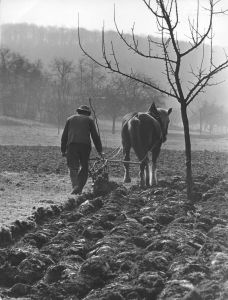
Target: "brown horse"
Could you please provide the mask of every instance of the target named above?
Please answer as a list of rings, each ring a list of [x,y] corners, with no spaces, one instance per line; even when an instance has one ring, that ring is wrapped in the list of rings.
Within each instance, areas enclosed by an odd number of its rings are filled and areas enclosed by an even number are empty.
[[[125,169],[124,182],[131,182],[129,171],[130,152],[131,146],[135,152],[137,157],[141,163],[140,164],[140,186],[149,186],[157,183],[156,170],[156,162],[160,152],[161,146],[166,140],[168,130],[169,120],[169,116],[173,108],[167,109],[157,108],[153,102],[151,106],[147,112],[129,113],[123,117],[121,134],[122,138],[122,142],[124,159],[124,167]],[[151,168],[151,164],[149,164],[148,154],[150,151],[152,154],[152,171]]]

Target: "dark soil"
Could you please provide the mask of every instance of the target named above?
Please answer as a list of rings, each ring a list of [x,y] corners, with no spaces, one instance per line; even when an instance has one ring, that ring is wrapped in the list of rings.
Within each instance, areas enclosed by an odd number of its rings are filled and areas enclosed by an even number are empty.
[[[184,153],[180,151],[162,151],[159,161],[159,185],[155,188],[141,189],[136,185],[127,190],[123,185],[109,184],[111,192],[102,196],[88,193],[71,200],[62,205],[38,210],[25,222],[14,222],[11,227],[2,229],[0,233],[0,296],[4,299],[47,299],[122,300],[185,299],[224,300],[228,299],[228,199],[227,158],[227,154],[204,151],[193,153],[194,186],[194,205],[187,202],[184,178]],[[58,147],[0,147],[1,155],[0,169],[5,170],[24,170],[34,172],[65,173],[66,169],[64,160],[60,156]],[[112,176],[118,177],[122,176],[122,167],[114,166],[109,169]],[[133,176],[138,172],[138,168],[133,168]]]
[[[55,146],[0,146],[0,168],[1,172],[6,171],[18,172],[27,171],[38,173],[49,173],[66,174],[67,170],[65,158],[61,157],[60,148]],[[211,152],[206,150],[204,151],[194,151],[192,155],[192,161],[193,173],[194,175],[207,173],[211,173],[214,175],[224,171],[225,165],[227,162],[227,154],[220,152]],[[185,160],[184,152],[176,150],[162,150],[158,160],[159,177],[177,175],[184,176],[185,172],[184,164]],[[114,177],[119,177],[123,175],[123,166],[119,163],[110,165],[110,174]],[[104,149],[107,158],[112,157],[113,149]],[[133,177],[138,175],[138,166],[132,166]],[[96,152],[92,149],[91,158],[97,157]],[[132,153],[131,160],[135,161],[137,160],[134,154]],[[121,152],[115,159],[117,160],[122,158]]]

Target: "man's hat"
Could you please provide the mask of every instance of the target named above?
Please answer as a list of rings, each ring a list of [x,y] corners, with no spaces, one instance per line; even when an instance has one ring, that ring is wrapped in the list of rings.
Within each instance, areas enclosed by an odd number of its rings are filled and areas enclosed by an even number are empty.
[[[89,115],[91,115],[91,111],[89,107],[85,105],[81,105],[77,110],[78,113],[84,112],[88,114]]]

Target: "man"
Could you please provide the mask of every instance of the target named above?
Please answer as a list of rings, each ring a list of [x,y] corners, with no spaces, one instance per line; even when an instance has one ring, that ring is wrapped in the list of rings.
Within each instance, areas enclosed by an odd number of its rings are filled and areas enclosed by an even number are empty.
[[[91,141],[90,136],[91,136],[96,149],[98,153],[101,157],[103,157],[101,140],[98,134],[94,121],[90,118],[91,112],[90,108],[85,105],[81,105],[77,110],[77,114],[73,115],[68,118],[64,129],[62,134],[61,143],[61,148],[62,156],[66,156],[67,160],[67,164],[69,169],[71,181],[73,189],[71,194],[81,194],[82,190],[86,183],[88,178],[88,170],[89,158],[91,150]]]

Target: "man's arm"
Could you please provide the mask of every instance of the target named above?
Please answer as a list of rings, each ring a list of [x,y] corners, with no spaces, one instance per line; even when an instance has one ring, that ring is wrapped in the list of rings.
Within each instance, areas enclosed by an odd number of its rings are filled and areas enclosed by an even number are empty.
[[[68,138],[68,130],[69,122],[67,119],[67,121],[64,128],[61,139],[61,151],[64,156],[66,154],[66,150]]]
[[[94,121],[91,118],[90,120],[90,130],[92,139],[96,149],[99,154],[103,153],[102,152],[102,145],[100,137],[98,134]]]

